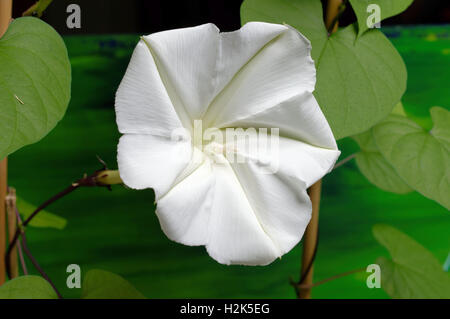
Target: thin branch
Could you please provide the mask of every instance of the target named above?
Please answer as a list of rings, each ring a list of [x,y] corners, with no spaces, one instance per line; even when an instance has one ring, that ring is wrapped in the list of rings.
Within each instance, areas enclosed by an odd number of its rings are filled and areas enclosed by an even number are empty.
[[[38,0],[37,2],[30,7],[24,12],[23,12],[22,16],[35,16],[40,18],[43,14],[44,12],[51,3],[54,0]]]
[[[26,254],[34,266],[45,280],[47,280],[54,290],[60,300],[64,298],[62,296],[54,284],[45,272],[31,253],[27,245],[25,233],[23,232],[21,235],[22,243],[25,254]]]
[[[23,245],[23,240],[21,240],[20,244],[16,246],[18,246],[18,251],[19,259],[21,263],[22,270],[24,275],[28,275],[28,272],[22,249]],[[22,221],[16,205],[15,209],[17,221],[18,225],[22,223]]]
[[[17,229],[16,205],[16,190],[12,187],[8,187],[8,193],[5,200],[6,204],[6,208],[8,223],[8,240],[11,240],[11,238]],[[18,249],[14,248],[11,253],[9,262],[11,271],[11,277],[14,278],[19,276],[19,268],[17,254],[17,250]]]
[[[308,284],[303,284],[299,283],[295,286],[299,289],[309,289],[323,284],[352,274],[362,272],[366,270],[366,268],[361,268],[357,269],[349,271],[339,274],[333,276],[322,280],[312,284],[306,285]]]
[[[337,15],[334,17],[332,21],[327,30],[329,36],[335,31],[335,27],[337,24],[340,18],[344,12],[346,8],[346,0],[344,0],[340,5],[339,3],[338,11]]]
[[[337,163],[335,165],[333,168],[333,170],[336,169],[341,166],[352,160],[354,157],[355,159],[356,153],[353,153]]]
[[[39,212],[43,210],[48,206],[59,199],[67,195],[75,190],[81,186],[79,183],[74,183],[62,191],[52,197],[39,206],[23,223],[21,226],[26,227],[29,223]]]
[[[9,278],[11,278],[11,271],[10,256],[14,248],[15,247],[20,236],[24,234],[26,226],[38,213],[44,209],[49,205],[59,199],[70,193],[76,189],[81,185],[78,184],[72,184],[72,185],[52,197],[37,208],[23,223],[18,225],[15,233],[9,245],[5,256],[6,270]]]
[[[8,247],[8,249],[5,255],[6,271],[10,279],[11,277],[11,266],[9,262],[11,252],[16,245],[19,237],[25,233],[25,228],[34,217],[41,211],[54,202],[73,192],[75,190],[81,187],[93,187],[97,186],[102,187],[106,187],[109,189],[112,184],[120,184],[122,181],[117,171],[112,171],[107,168],[103,161],[101,161],[103,168],[94,172],[94,173],[89,176],[86,174],[80,179],[62,191],[58,193],[42,204],[21,224],[19,224],[13,237]],[[114,178],[109,178],[109,176],[114,176]]]

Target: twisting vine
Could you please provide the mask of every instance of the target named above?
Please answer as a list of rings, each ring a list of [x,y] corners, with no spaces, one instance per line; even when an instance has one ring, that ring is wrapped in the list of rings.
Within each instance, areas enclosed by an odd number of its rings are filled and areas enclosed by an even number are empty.
[[[62,296],[54,284],[31,253],[27,245],[25,233],[26,227],[39,213],[51,204],[76,190],[81,187],[106,187],[111,191],[111,185],[117,184],[121,184],[122,182],[118,171],[108,169],[104,161],[98,158],[103,165],[102,169],[96,171],[90,175],[85,174],[82,178],[73,183],[68,187],[53,196],[38,207],[32,213],[25,221],[21,222],[20,215],[16,207],[15,206],[18,222],[16,230],[12,239],[9,244],[5,257],[6,271],[9,278],[12,278],[11,267],[11,255],[13,250],[17,245],[20,238],[23,250],[34,266],[44,279],[46,279],[55,291],[59,298],[62,298]]]

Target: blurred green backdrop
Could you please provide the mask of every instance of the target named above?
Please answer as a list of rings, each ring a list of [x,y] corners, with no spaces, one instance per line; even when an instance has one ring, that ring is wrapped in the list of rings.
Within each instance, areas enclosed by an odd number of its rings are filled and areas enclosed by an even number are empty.
[[[268,267],[223,266],[210,259],[203,247],[187,247],[172,242],[162,233],[153,209],[154,196],[152,190],[136,191],[117,186],[110,192],[103,188],[81,189],[47,209],[68,219],[66,230],[28,228],[28,240],[30,249],[66,297],[79,297],[80,290],[66,288],[66,267],[73,263],[80,265],[83,273],[90,269],[101,268],[124,276],[149,298],[291,298],[295,296],[288,277],[298,278],[301,256],[301,244]],[[19,197],[37,205],[81,176],[100,168],[95,155],[102,157],[112,168],[116,168],[116,147],[119,136],[115,123],[114,95],[138,39],[138,35],[112,35],[108,36],[65,36],[73,69],[72,99],[66,116],[51,134],[39,143],[24,148],[10,157],[9,184],[17,188]],[[397,195],[382,191],[371,185],[358,171],[353,161],[325,177],[320,216],[320,242],[315,267],[315,280],[319,280],[373,263],[377,257],[388,253],[372,238],[371,227],[376,223],[391,224],[414,238],[434,253],[443,264],[450,251],[450,216],[446,209],[416,193]],[[403,56],[408,69],[408,88],[403,100],[406,111],[425,127],[429,128],[431,123],[428,114],[429,107],[437,105],[450,108],[450,93],[447,86],[450,81],[450,43],[449,26],[405,27],[391,27],[383,29]],[[368,289],[365,283],[366,273],[359,273],[313,288],[313,298],[387,298],[382,289]],[[356,144],[348,138],[339,142],[343,158],[357,150]]]

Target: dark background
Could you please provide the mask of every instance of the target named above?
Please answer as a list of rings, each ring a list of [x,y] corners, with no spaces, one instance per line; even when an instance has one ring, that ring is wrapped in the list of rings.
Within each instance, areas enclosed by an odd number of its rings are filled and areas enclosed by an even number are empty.
[[[93,34],[116,33],[132,33],[147,34],[158,31],[175,28],[198,25],[204,23],[211,22],[215,24],[223,31],[230,31],[240,28],[240,17],[239,13],[242,0],[185,0],[181,1],[167,0],[132,0],[128,1],[120,0],[54,0],[45,13],[42,19],[51,25],[61,34]],[[402,24],[438,24],[450,22],[450,0],[415,0],[413,4],[402,14],[382,22],[383,25]],[[79,4],[81,8],[81,29],[67,29],[66,24],[66,19],[68,15],[65,8],[72,3]],[[15,0],[13,17],[18,17],[37,0]],[[345,12],[341,21],[343,26],[356,20],[351,9]],[[326,0],[321,0],[325,4]]]

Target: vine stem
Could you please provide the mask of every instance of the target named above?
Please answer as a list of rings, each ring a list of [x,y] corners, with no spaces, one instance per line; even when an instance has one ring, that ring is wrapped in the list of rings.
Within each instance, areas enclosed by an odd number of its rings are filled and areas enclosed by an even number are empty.
[[[328,34],[330,35],[338,30],[338,21],[340,17],[345,9],[345,4],[344,0],[328,0],[326,11],[325,23],[327,28]]]
[[[14,234],[17,228],[16,205],[16,192],[14,188],[8,186],[8,193],[6,199],[6,205],[7,219],[8,231],[9,241],[11,241]],[[11,270],[11,278],[15,278],[19,276],[19,268],[17,256],[17,248],[14,248],[11,253],[10,259],[8,262],[10,266]]]
[[[299,284],[296,286],[300,289],[309,289],[337,279],[356,273],[362,272],[366,270],[366,268],[361,268],[357,269],[349,271],[339,274],[333,276],[308,285],[304,284]]]
[[[336,169],[345,164],[351,160],[356,157],[356,153],[353,153],[337,163],[335,165],[333,168],[333,170]]]
[[[319,217],[319,213],[321,190],[322,180],[320,180],[307,189],[312,203],[312,214],[310,222],[307,227],[304,236],[302,259],[302,264],[300,277],[301,277],[299,284],[296,287],[297,297],[301,299],[311,299],[311,287],[313,280],[313,264],[317,250],[318,243]]]
[[[312,205],[312,214],[311,219],[307,227],[304,235],[301,270],[299,283],[294,285],[298,299],[311,299],[311,289],[313,286],[313,265],[317,250],[318,243],[319,219],[319,212],[322,180],[319,180],[308,189],[308,193],[310,197]],[[327,28],[330,34],[337,31],[339,18],[345,8],[342,8],[343,0],[328,0],[326,11],[325,22]]]
[[[63,299],[63,297],[49,277],[39,264],[32,254],[31,253],[27,245],[26,237],[24,231],[21,235],[21,241],[23,249],[23,250],[34,266],[45,280],[50,284],[57,295],[59,299]]]
[[[7,159],[0,159],[0,256],[4,255],[6,247],[6,207],[7,183]],[[12,0],[0,0],[0,39],[6,31],[8,27],[12,17]],[[5,265],[4,261],[0,259],[0,286],[5,282]]]
[[[6,230],[6,206],[7,184],[7,160],[5,157],[0,163],[0,256],[3,256],[5,254],[7,237]],[[5,276],[6,264],[3,259],[0,259],[0,286],[5,282]]]
[[[11,277],[10,256],[20,237],[23,237],[26,227],[36,215],[51,204],[76,190],[81,187],[86,187],[101,186],[110,188],[111,185],[116,184],[122,184],[118,171],[107,170],[105,166],[104,170],[99,170],[88,176],[85,173],[85,176],[50,198],[34,210],[33,212],[23,223],[19,224],[14,235],[11,240],[5,255],[6,271],[10,279]],[[25,244],[24,240],[23,244]]]
[[[19,257],[21,264],[22,270],[24,275],[28,275],[28,271],[27,268],[23,254],[22,250],[23,244],[23,239],[21,242],[18,246],[18,251]],[[15,210],[17,221],[18,224],[21,224],[22,222],[19,212],[16,205]]]
[[[80,179],[55,195],[36,208],[30,216],[22,223],[16,205],[14,208],[16,212],[18,223],[18,225],[8,247],[4,260],[8,277],[11,278],[11,255],[19,239],[21,239],[21,245],[25,253],[35,267],[44,279],[46,279],[52,287],[60,300],[62,296],[52,281],[31,253],[28,247],[25,234],[26,227],[38,213],[45,209],[47,206],[71,193],[81,187],[98,186],[110,189],[111,185],[123,183],[117,170],[108,170],[105,163],[99,157],[98,159],[103,165],[103,169],[98,170],[89,176],[86,174]],[[20,252],[24,273],[27,272],[25,263],[22,255]]]

